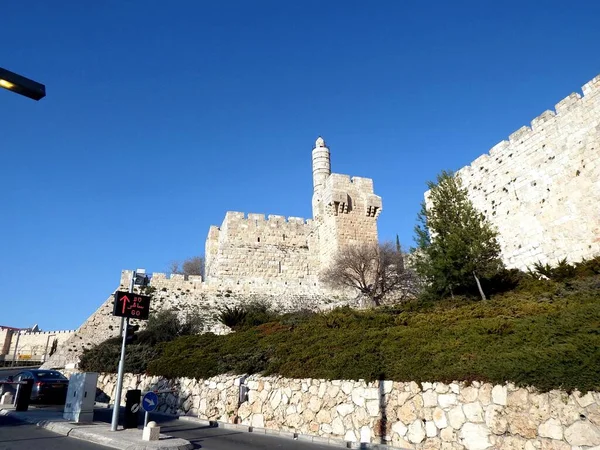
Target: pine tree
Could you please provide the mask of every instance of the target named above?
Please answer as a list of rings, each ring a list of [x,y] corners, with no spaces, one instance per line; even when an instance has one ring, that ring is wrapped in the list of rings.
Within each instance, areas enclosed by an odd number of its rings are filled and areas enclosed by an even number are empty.
[[[497,234],[483,214],[476,209],[468,197],[467,189],[463,187],[459,177],[450,172],[443,171],[437,177],[437,182],[428,182],[429,192],[428,196],[429,209],[423,201],[418,218],[418,223],[415,228],[417,248],[415,254],[416,270],[429,284],[430,288],[439,294],[453,294],[456,289],[472,287],[474,280],[483,301],[486,297],[481,286],[480,278],[494,275],[503,267],[500,258],[500,247],[497,240]]]

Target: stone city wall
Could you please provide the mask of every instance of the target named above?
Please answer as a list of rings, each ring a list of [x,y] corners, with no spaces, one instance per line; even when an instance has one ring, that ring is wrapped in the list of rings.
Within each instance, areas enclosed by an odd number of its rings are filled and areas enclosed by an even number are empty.
[[[486,215],[499,232],[503,258],[507,266],[525,269],[538,261],[553,264],[564,257],[573,262],[600,255],[600,213],[598,207],[600,196],[600,75],[583,86],[583,95],[573,93],[558,103],[553,111],[548,110],[531,122],[531,127],[525,126],[515,132],[472,163],[458,172],[475,206]]]
[[[204,321],[204,331],[220,334],[229,332],[229,328],[222,325],[217,319],[217,315],[224,306],[234,306],[258,301],[268,303],[274,310],[283,312],[303,309],[320,310],[351,304],[356,299],[356,293],[350,291],[331,293],[322,290],[316,294],[319,284],[300,281],[269,281],[246,279],[239,283],[233,280],[228,280],[211,283],[203,282],[201,276],[185,276],[176,274],[168,275],[161,273],[153,273],[150,280],[150,286],[153,291],[150,313],[167,309],[178,311],[182,317],[187,313],[197,313]],[[114,299],[112,293],[106,300],[63,345],[60,345],[56,353],[44,364],[44,368],[57,368],[70,367],[77,364],[84,349],[96,345],[109,338],[119,336],[120,318],[112,316]],[[130,282],[132,271],[122,271],[119,290],[126,291]],[[141,320],[140,325],[144,326],[145,322]]]
[[[338,251],[346,246],[378,242],[377,225],[377,219],[382,210],[381,198],[373,193],[373,179],[358,177],[351,177],[347,175],[332,173],[327,178],[320,196],[322,204],[322,214],[318,215],[319,219],[315,221],[319,238],[319,258],[322,266],[327,266],[333,259]]]
[[[226,283],[232,280],[237,284],[249,280],[260,284],[269,280],[278,281],[316,282],[318,262],[314,255],[315,239],[311,220],[306,221],[301,218],[270,215],[266,220],[264,214],[248,214],[247,218],[242,212],[227,212],[221,228],[211,227],[206,243],[206,279],[209,284],[215,282]]]
[[[123,394],[128,389],[153,389],[176,388],[176,394],[163,395],[159,409],[163,412],[196,416],[202,419],[215,420],[290,433],[316,436],[334,441],[382,443],[406,449],[482,450],[486,449],[571,450],[598,449],[600,445],[600,393],[595,392],[570,394],[557,390],[542,394],[530,388],[519,388],[511,384],[497,385],[475,382],[469,385],[464,383],[415,383],[304,379],[253,376],[243,379],[238,376],[224,375],[202,380],[182,378],[167,380],[157,377],[126,375]],[[99,378],[99,388],[112,399],[115,391],[116,374],[102,374]],[[249,389],[247,400],[238,405],[240,382]]]
[[[28,359],[39,360],[43,358],[46,347],[49,353],[54,340],[56,339],[59,346],[63,345],[66,341],[74,335],[75,330],[61,330],[59,331],[33,332],[21,332],[18,340],[17,359]],[[17,342],[17,335],[14,333],[11,340],[7,359],[11,359],[14,353]]]

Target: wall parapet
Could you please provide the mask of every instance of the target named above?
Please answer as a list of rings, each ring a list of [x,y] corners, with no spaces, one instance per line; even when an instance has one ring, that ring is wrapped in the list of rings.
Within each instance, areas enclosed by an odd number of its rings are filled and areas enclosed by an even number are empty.
[[[559,120],[570,112],[576,107],[581,106],[581,101],[597,95],[600,90],[600,74],[582,86],[582,90],[583,96],[576,92],[570,94],[555,105],[554,111],[548,109],[531,121],[531,126],[525,125],[509,135],[508,141],[504,140],[492,147],[487,154],[483,154],[475,160],[470,165],[458,171],[464,170],[467,167],[475,168],[480,166],[484,157],[497,156],[501,155],[500,151],[506,149],[510,143],[522,142],[530,137],[532,133],[544,130],[540,130],[541,125],[553,119]]]
[[[532,120],[530,126],[523,126],[466,166],[457,171],[475,207],[484,214],[499,233],[498,240],[501,247],[503,261],[507,267],[525,270],[537,262],[554,264],[565,257],[570,263],[600,254],[600,222],[595,211],[600,192],[600,99],[600,75],[582,87],[583,96],[575,91],[557,103],[554,110],[546,110]],[[425,198],[427,205],[429,196],[426,191]]]
[[[249,222],[253,221],[258,222],[270,222],[276,224],[286,223],[303,224],[307,224],[310,219],[300,218],[302,217],[275,215],[271,214],[267,216],[265,221],[265,213],[248,213],[233,211],[227,211],[223,223],[234,223]]]
[[[59,330],[55,331],[49,331],[29,332],[23,332],[19,334],[22,336],[39,336],[43,335],[60,334],[66,334],[73,333],[77,330]]]

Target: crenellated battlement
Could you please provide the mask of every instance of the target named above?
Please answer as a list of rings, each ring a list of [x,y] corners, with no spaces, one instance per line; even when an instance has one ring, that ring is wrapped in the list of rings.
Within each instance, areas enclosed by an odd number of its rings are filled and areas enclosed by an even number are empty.
[[[174,309],[183,315],[193,310],[203,317],[205,330],[219,333],[229,331],[215,320],[223,305],[238,305],[255,301],[267,302],[278,311],[329,308],[336,304],[347,305],[355,300],[356,292],[350,289],[332,289],[320,282],[320,274],[335,253],[348,244],[377,242],[377,217],[381,209],[381,198],[373,193],[373,179],[331,173],[329,152],[323,139],[318,138],[312,153],[313,171],[313,218],[227,211],[220,226],[210,226],[205,244],[205,264],[204,277],[156,272],[148,275],[150,280],[148,292],[152,294],[151,310]],[[76,362],[84,348],[118,334],[118,318],[112,316],[114,293],[104,303],[50,359],[45,366],[55,367]],[[125,269],[121,274],[119,290],[128,290],[133,272]],[[329,214],[334,207],[340,215]],[[327,214],[316,214],[327,209]]]
[[[205,246],[206,264],[206,281],[209,285],[233,280],[236,284],[257,281],[264,286],[271,282],[281,282],[289,286],[305,283],[307,278],[317,276],[338,250],[348,244],[377,241],[377,219],[382,209],[381,197],[374,194],[373,179],[332,173],[329,150],[322,138],[317,138],[312,154],[313,182],[313,218],[289,217],[232,211],[227,212],[220,227],[211,226]]]
[[[27,332],[21,332],[20,335],[23,336],[43,336],[61,334],[71,334],[75,332],[77,330],[58,330],[56,331],[49,331]]]
[[[474,170],[480,169],[486,162],[488,157],[500,157],[504,155],[506,151],[512,150],[530,140],[542,140],[546,138],[550,138],[559,128],[567,126],[571,126],[574,119],[573,115],[585,115],[585,112],[589,111],[590,102],[598,103],[600,100],[600,75],[594,78],[582,87],[583,96],[575,91],[557,103],[554,110],[547,110],[532,120],[529,126],[525,125],[509,135],[508,140],[503,140],[490,149],[488,153],[481,156],[459,172],[465,173],[468,166]]]
[[[265,214],[259,213],[248,213],[233,211],[227,211],[221,229],[227,224],[232,223],[238,223],[259,222],[266,222],[277,225],[284,223],[299,224],[308,224],[311,220],[298,217],[292,217],[294,216],[287,217],[279,215],[269,215],[265,219]]]
[[[525,268],[538,261],[556,263],[559,259],[580,260],[600,253],[600,222],[597,216],[597,201],[600,196],[600,75],[582,86],[582,93],[572,93],[557,103],[554,110],[546,110],[532,120],[530,126],[523,126],[458,172],[475,206],[487,216],[500,232],[499,239],[505,263],[511,267]]]

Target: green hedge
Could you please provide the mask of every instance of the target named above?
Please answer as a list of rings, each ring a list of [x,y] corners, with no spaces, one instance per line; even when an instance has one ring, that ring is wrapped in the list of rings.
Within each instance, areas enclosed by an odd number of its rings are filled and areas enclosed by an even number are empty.
[[[170,377],[182,376],[204,378],[223,373],[252,373],[275,374],[296,378],[357,379],[373,380],[380,377],[400,381],[432,381],[475,380],[499,383],[510,381],[520,385],[532,385],[542,390],[558,389],[600,390],[600,276],[594,275],[560,282],[525,278],[513,292],[496,295],[492,300],[484,302],[462,297],[430,303],[414,302],[396,309],[379,309],[361,312],[349,309],[338,309],[326,314],[281,317],[277,320],[222,336],[210,334],[182,337],[159,345],[160,357],[149,364],[148,373]]]

